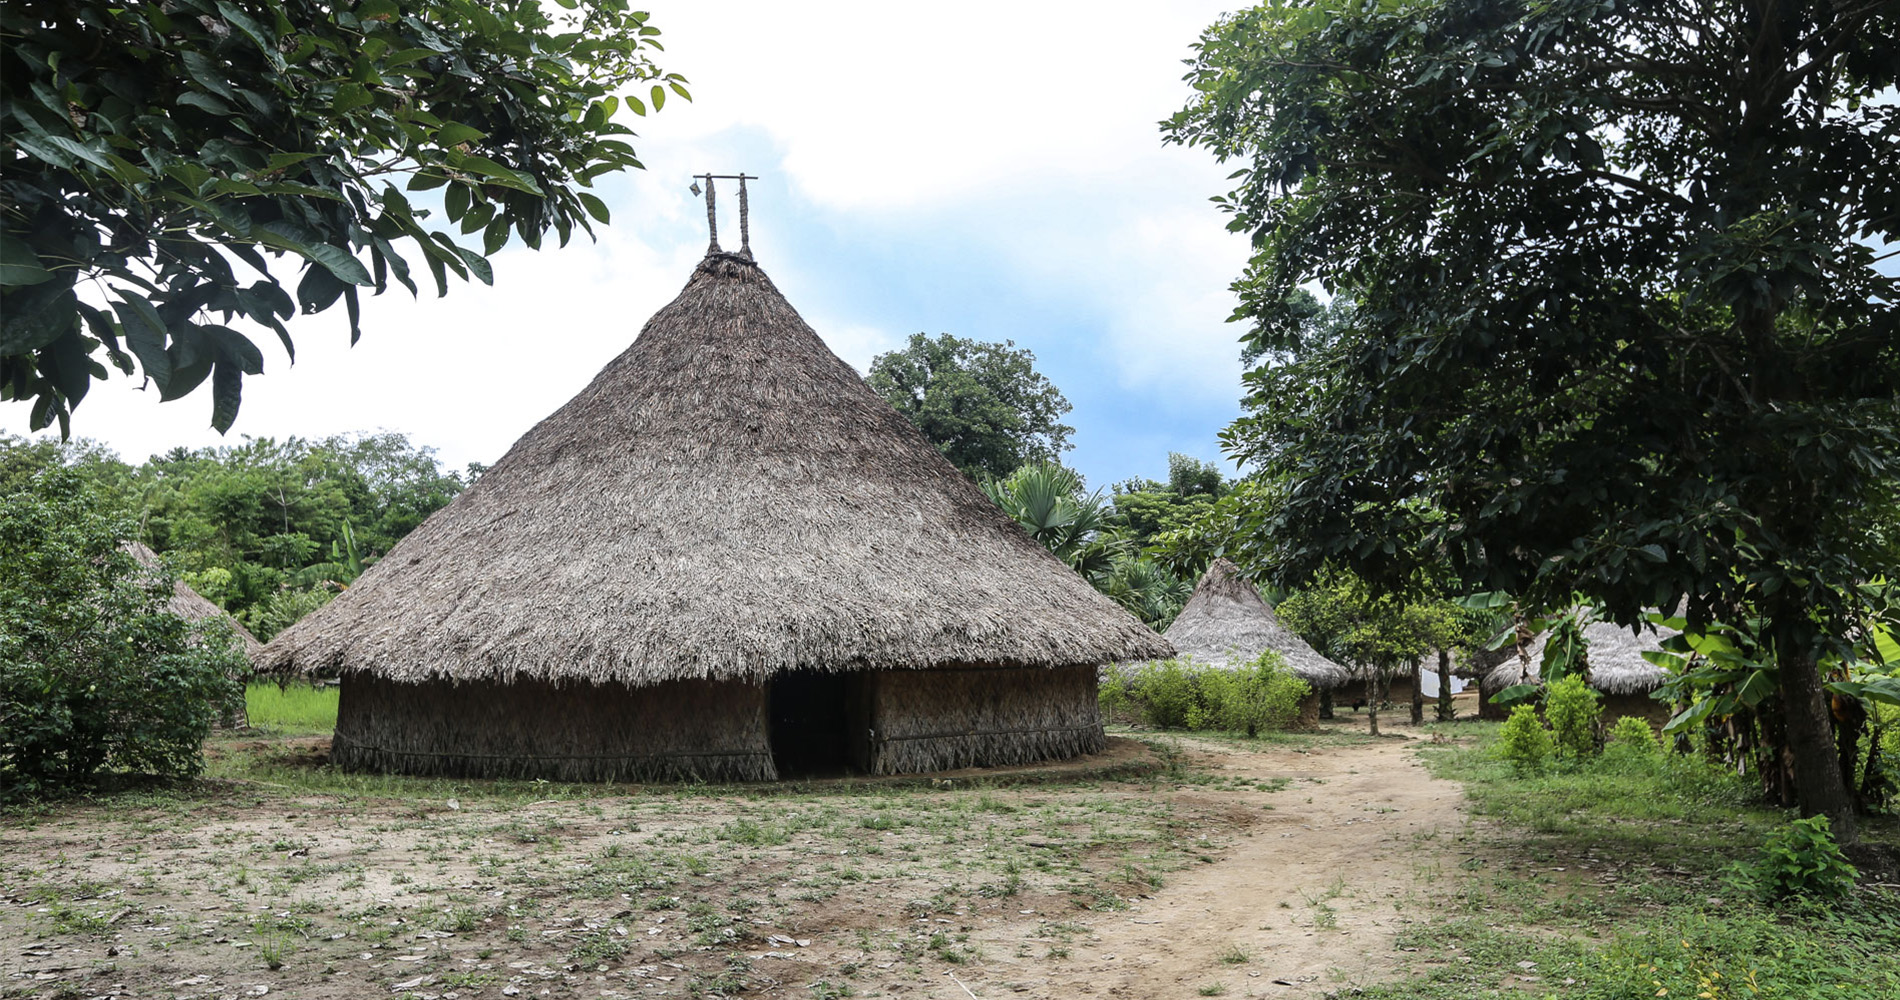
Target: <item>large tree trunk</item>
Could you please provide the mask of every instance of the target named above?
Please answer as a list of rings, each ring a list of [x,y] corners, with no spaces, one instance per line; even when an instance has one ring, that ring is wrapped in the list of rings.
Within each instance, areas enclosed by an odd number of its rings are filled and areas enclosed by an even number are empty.
[[[1773,628],[1786,739],[1791,758],[1797,802],[1803,816],[1827,815],[1837,843],[1857,842],[1857,826],[1850,794],[1841,770],[1822,682],[1813,652],[1799,610],[1783,610],[1775,614]]]
[[[1439,691],[1437,709],[1437,717],[1439,721],[1450,721],[1454,718],[1453,695],[1451,686],[1450,655],[1447,650],[1442,649],[1438,650],[1438,674]]]

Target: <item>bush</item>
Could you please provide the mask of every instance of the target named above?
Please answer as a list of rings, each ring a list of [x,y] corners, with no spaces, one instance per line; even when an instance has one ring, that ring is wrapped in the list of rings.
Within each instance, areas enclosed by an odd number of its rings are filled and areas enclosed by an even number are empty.
[[[0,499],[0,800],[28,797],[84,786],[105,769],[177,776],[196,774],[202,767],[201,745],[216,715],[233,708],[240,691],[231,678],[249,669],[228,625],[220,621],[196,627],[166,609],[174,581],[168,572],[144,569],[120,544],[128,526],[100,512],[100,504],[74,472],[58,467],[37,475],[28,489]]]
[[[1841,898],[1852,890],[1859,873],[1843,856],[1832,835],[1828,817],[1818,816],[1798,819],[1770,834],[1763,846],[1758,872],[1765,894],[1774,899],[1801,896],[1824,898]]]
[[[1553,750],[1552,740],[1532,706],[1520,705],[1513,709],[1510,716],[1499,730],[1498,754],[1509,763],[1519,777],[1543,773]]]
[[[1601,713],[1599,695],[1586,684],[1581,676],[1572,674],[1548,683],[1545,694],[1545,716],[1550,725],[1558,754],[1566,758],[1579,759],[1595,755],[1598,749],[1596,732]]]
[[[1651,762],[1661,758],[1662,746],[1653,728],[1646,720],[1633,716],[1623,716],[1618,718],[1608,737],[1604,751],[1606,761],[1621,763]]]
[[[1251,662],[1233,666],[1203,666],[1170,659],[1138,669],[1119,665],[1109,669],[1099,691],[1103,711],[1112,717],[1135,719],[1159,728],[1240,731],[1252,738],[1264,730],[1289,728],[1297,718],[1300,703],[1312,689],[1292,674],[1278,655],[1269,651]]]
[[[1298,717],[1300,701],[1312,691],[1308,684],[1293,675],[1277,652],[1266,651],[1252,662],[1229,669],[1205,668],[1199,674],[1202,699],[1212,728],[1243,732],[1251,739],[1264,729],[1288,729]]]

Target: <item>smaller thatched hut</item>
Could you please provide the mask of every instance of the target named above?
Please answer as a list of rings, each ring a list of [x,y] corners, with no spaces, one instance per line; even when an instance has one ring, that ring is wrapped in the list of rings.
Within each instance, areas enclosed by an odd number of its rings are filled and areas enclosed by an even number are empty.
[[[1347,668],[1326,658],[1280,622],[1252,584],[1240,578],[1237,566],[1225,558],[1212,561],[1185,606],[1164,633],[1182,657],[1206,665],[1251,661],[1267,650],[1279,653],[1294,674],[1312,686],[1313,692],[1301,705],[1301,720],[1309,724],[1318,718],[1322,696],[1346,684],[1351,675]]]
[[[1650,696],[1668,676],[1667,671],[1643,658],[1644,651],[1661,651],[1661,640],[1677,633],[1673,630],[1646,627],[1639,633],[1606,621],[1595,621],[1584,627],[1591,686],[1603,694],[1603,711],[1606,721],[1627,715],[1644,718],[1659,727],[1672,716],[1669,705]],[[1527,671],[1516,655],[1507,656],[1484,675],[1481,684],[1481,718],[1504,718],[1509,712],[1491,703],[1491,695],[1518,683],[1541,684],[1540,666],[1549,632],[1537,638],[1527,650],[1530,662]]]
[[[188,621],[195,622],[211,619],[221,619],[229,625],[240,642],[247,660],[254,663],[263,645],[250,631],[216,604],[196,592],[181,579],[174,579],[172,596],[167,603],[167,610]],[[125,549],[142,566],[149,570],[161,569],[162,565],[161,556],[143,543],[133,540],[125,543]],[[248,724],[241,702],[232,715],[222,720],[223,725],[241,728]]]

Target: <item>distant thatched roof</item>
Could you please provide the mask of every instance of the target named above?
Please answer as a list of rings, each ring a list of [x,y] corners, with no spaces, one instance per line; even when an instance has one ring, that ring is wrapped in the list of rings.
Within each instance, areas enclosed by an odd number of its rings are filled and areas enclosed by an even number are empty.
[[[391,679],[577,680],[649,685],[676,678],[760,679],[790,669],[847,670],[972,665],[1066,667],[1170,655],[1170,646],[1036,543],[825,346],[750,258],[712,253],[699,265],[686,287],[583,391],[529,432],[472,486],[401,541],[339,597],[277,636],[263,654],[267,670],[369,672]]]
[[[181,579],[176,579],[173,586],[173,595],[168,602],[168,610],[186,620],[194,622],[210,618],[221,618],[230,625],[243,645],[246,656],[254,661],[264,647],[246,628],[217,605],[196,592]],[[153,569],[161,567],[162,563],[159,555],[143,543],[134,540],[124,543],[125,548],[144,568]]]
[[[1654,690],[1668,677],[1667,671],[1643,659],[1643,651],[1660,651],[1662,639],[1677,634],[1676,630],[1645,625],[1640,635],[1610,622],[1596,621],[1584,627],[1592,687],[1609,694],[1639,694]],[[1520,682],[1523,678],[1519,659],[1513,653],[1486,674],[1482,687],[1485,692],[1492,692]],[[1540,667],[1548,632],[1538,637],[1529,648],[1529,683],[1541,683]]]
[[[1252,584],[1240,578],[1235,564],[1223,558],[1212,561],[1185,606],[1164,634],[1184,656],[1205,664],[1225,663],[1233,659],[1251,660],[1269,648],[1281,654],[1294,673],[1317,689],[1333,689],[1349,681],[1350,670],[1322,656],[1296,634],[1282,626]]]

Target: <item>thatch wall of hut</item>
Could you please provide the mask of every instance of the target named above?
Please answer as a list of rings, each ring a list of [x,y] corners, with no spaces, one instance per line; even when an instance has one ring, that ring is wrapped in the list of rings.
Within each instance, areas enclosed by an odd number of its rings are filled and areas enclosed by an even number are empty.
[[[870,675],[868,721],[872,733],[868,771],[879,774],[922,772],[966,767],[1011,765],[1101,752],[1106,746],[1097,693],[1097,669],[1091,665],[1053,668],[1012,669],[986,668],[891,671]]]
[[[331,762],[346,769],[426,775],[560,780],[565,781],[776,780],[777,772],[766,736],[766,688],[739,681],[673,681],[638,689],[620,685],[521,680],[510,683],[459,683],[436,679],[413,684],[361,672],[343,677]]]

